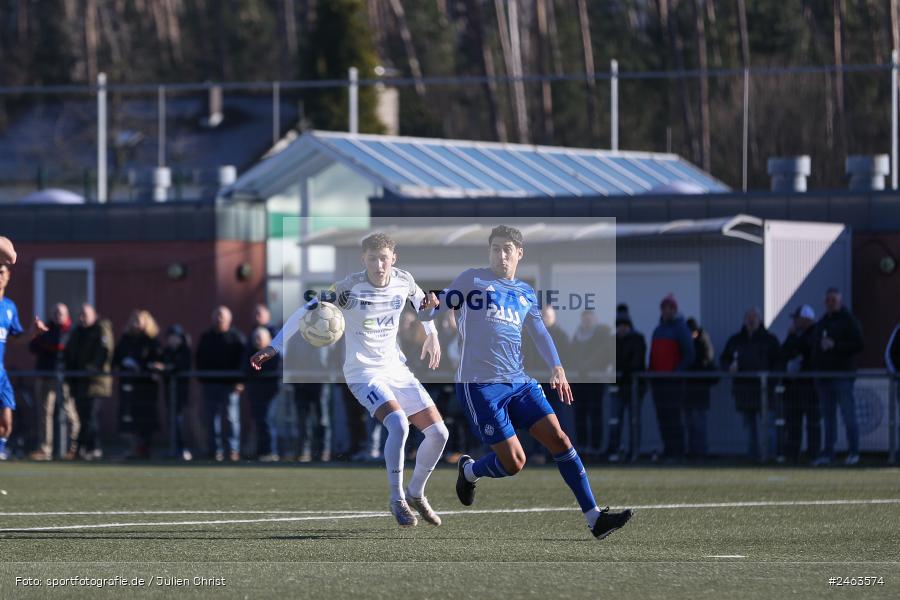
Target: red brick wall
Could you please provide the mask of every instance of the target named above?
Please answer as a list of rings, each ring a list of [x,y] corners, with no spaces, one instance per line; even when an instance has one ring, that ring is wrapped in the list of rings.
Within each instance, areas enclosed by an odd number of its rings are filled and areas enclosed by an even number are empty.
[[[858,362],[860,367],[873,368],[880,368],[884,366],[883,356],[886,343],[894,326],[900,322],[900,243],[900,233],[880,233],[876,234],[855,234],[853,242],[853,311],[859,319],[863,330],[865,349]],[[891,275],[886,275],[879,270],[881,258],[892,255],[897,262],[897,268]]]

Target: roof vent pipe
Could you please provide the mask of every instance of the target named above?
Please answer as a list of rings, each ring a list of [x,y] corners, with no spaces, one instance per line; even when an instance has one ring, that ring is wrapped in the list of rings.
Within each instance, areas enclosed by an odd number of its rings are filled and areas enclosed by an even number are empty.
[[[845,165],[846,173],[849,179],[849,189],[868,191],[885,189],[885,178],[890,172],[889,157],[886,153],[872,156],[854,155],[847,157]]]
[[[771,190],[777,192],[807,192],[807,179],[811,172],[811,160],[809,155],[802,155],[793,157],[773,157],[768,159],[767,171],[771,178]]]

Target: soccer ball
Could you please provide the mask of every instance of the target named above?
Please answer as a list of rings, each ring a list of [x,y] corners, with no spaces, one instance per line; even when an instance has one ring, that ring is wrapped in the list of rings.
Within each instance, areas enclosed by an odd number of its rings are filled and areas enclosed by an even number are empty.
[[[314,310],[308,312],[300,322],[300,332],[303,338],[313,346],[321,347],[333,344],[341,338],[345,328],[345,321],[342,313],[334,304],[326,302],[319,302],[318,307]]]

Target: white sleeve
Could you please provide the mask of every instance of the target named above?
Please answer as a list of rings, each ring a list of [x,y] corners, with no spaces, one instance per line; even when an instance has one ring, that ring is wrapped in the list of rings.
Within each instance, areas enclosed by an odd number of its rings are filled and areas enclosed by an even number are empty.
[[[292,314],[285,323],[282,328],[273,339],[270,345],[280,354],[283,354],[284,344],[299,331],[300,323],[305,315],[311,310],[317,306],[318,301],[314,299],[301,307]]]
[[[419,306],[425,297],[425,293],[417,284],[413,283],[411,289],[409,296],[409,300],[417,314],[427,336],[428,335],[436,334],[437,330],[432,320],[422,320],[422,311],[419,311]]]

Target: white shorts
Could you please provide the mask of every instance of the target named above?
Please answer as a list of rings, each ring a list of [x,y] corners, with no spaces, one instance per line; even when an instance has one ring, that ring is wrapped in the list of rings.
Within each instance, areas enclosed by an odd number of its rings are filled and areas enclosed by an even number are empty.
[[[414,375],[406,366],[401,369],[393,369],[389,371],[371,375],[367,378],[356,376],[348,386],[360,404],[373,416],[379,407],[385,403],[392,400],[398,403],[408,417],[435,405],[428,393]]]

